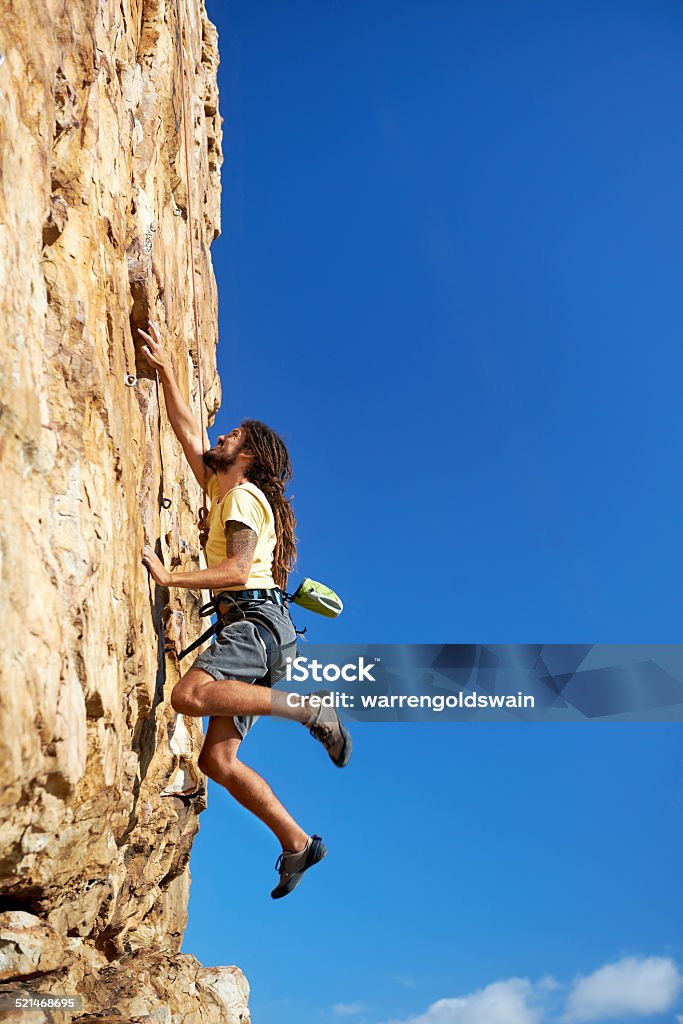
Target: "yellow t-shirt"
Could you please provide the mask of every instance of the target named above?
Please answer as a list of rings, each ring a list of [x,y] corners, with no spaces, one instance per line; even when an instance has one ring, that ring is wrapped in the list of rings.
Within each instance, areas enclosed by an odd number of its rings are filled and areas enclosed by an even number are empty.
[[[258,539],[248,580],[245,585],[222,588],[227,590],[262,589],[275,588],[275,583],[272,577],[272,563],[276,540],[274,518],[270,504],[261,489],[249,482],[234,487],[221,500],[218,478],[213,473],[207,482],[207,493],[211,503],[208,520],[209,532],[205,553],[208,567],[226,560],[226,547],[225,526],[228,521],[237,521],[245,524],[255,532]]]

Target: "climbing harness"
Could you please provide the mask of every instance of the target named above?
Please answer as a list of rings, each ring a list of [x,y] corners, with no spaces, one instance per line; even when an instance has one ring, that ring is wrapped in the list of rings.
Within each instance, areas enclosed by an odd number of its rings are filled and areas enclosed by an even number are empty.
[[[236,613],[249,621],[253,621],[263,640],[262,626],[273,636],[273,624],[266,616],[259,616],[259,606],[270,601],[282,606],[287,602],[295,603],[308,610],[332,618],[337,617],[343,609],[343,603],[337,594],[330,588],[316,581],[306,578],[302,582],[294,594],[282,593],[279,588],[236,591],[221,591],[199,609],[200,618],[215,615],[217,619],[200,637],[178,655],[179,661],[196,649],[212,636],[218,633],[229,622],[229,617]],[[296,631],[299,636],[305,633],[305,629]],[[229,606],[221,612],[221,605]]]
[[[224,591],[217,594],[208,602],[200,607],[199,614],[202,618],[216,614],[217,620],[197,639],[177,656],[179,661],[196,649],[212,636],[218,634],[224,626],[235,620],[235,616],[239,616],[253,624],[263,644],[269,674],[277,667],[281,668],[287,653],[295,654],[296,642],[283,643],[283,636],[279,635],[276,624],[267,616],[260,612],[261,607],[269,601],[284,607],[284,595],[277,589],[257,589],[232,592]],[[266,681],[274,682],[279,676],[269,679],[267,674]]]
[[[205,431],[204,418],[204,396],[199,335],[199,322],[195,274],[192,201],[186,98],[186,78],[184,56],[185,35],[183,19],[181,15],[179,0],[176,0],[176,12],[180,34],[181,99],[186,177],[191,279],[192,285],[195,340],[202,447],[204,446]],[[207,477],[207,468],[204,467],[202,490],[202,507],[198,516],[198,524],[201,547],[205,549],[208,538]]]

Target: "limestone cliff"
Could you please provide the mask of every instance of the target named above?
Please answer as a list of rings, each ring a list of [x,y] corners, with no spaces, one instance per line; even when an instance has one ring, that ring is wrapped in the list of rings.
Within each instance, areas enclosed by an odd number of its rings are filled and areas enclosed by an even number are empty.
[[[151,316],[163,326],[182,387],[199,413],[191,276],[196,286],[207,421],[218,404],[216,286],[208,247],[219,231],[221,132],[217,103],[217,37],[199,0],[0,0],[0,464],[2,468],[0,745],[3,782],[0,810],[0,982],[18,981],[47,992],[81,992],[87,1012],[109,1011],[124,1020],[247,1021],[246,983],[237,968],[205,968],[179,951],[186,920],[190,850],[206,800],[205,781],[196,770],[201,724],[175,715],[168,701],[179,667],[172,651],[198,632],[198,595],[173,591],[166,606],[140,562],[144,541],[159,542],[166,565],[199,565],[196,514],[201,498],[168,424],[159,387],[138,346],[135,328]],[[182,141],[188,127],[189,187]],[[190,259],[190,231],[194,231],[194,269]]]

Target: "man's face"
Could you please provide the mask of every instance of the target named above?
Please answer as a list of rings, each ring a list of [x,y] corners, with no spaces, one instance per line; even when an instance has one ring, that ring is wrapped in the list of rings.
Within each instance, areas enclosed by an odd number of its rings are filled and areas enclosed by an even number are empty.
[[[236,427],[229,433],[218,437],[216,445],[204,453],[203,458],[204,463],[214,472],[226,472],[235,465],[244,440],[242,428]]]

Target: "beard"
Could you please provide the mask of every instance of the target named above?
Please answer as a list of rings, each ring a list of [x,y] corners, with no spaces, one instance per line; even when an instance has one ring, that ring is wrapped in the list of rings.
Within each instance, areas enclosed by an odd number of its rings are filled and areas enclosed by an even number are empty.
[[[220,472],[227,472],[236,463],[238,452],[231,453],[223,451],[221,447],[215,447],[203,453],[203,461],[206,466],[215,473]]]

